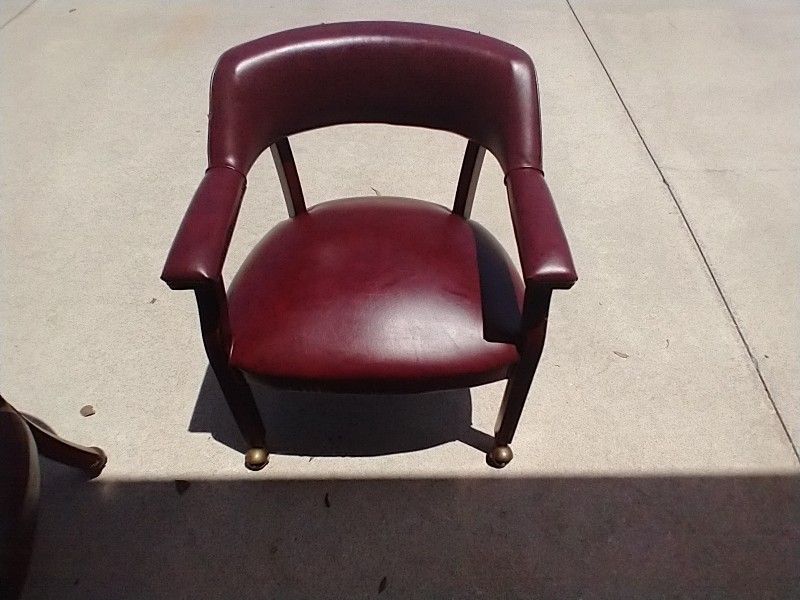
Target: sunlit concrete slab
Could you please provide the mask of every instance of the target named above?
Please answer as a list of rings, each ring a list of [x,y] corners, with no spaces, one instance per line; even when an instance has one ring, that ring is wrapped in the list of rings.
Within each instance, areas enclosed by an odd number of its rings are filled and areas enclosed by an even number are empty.
[[[798,249],[800,175],[797,170],[800,156],[800,45],[800,6],[795,2],[706,2],[702,3],[648,2],[596,2],[577,0],[573,5],[687,217],[748,344],[783,419],[796,443],[800,438],[800,360],[800,253]]]
[[[496,597],[491,580],[511,598],[537,581],[549,593],[624,590],[634,570],[622,570],[619,580],[572,579],[543,562],[540,581],[526,562],[515,580],[505,564],[535,544],[542,556],[557,546],[564,561],[581,553],[580,539],[607,545],[628,534],[618,555],[608,545],[585,568],[622,565],[620,555],[643,557],[639,537],[650,535],[642,513],[624,533],[638,497],[659,517],[656,540],[692,546],[691,556],[745,552],[718,540],[736,512],[705,511],[732,501],[748,515],[755,505],[771,504],[774,521],[739,522],[742,540],[774,531],[791,516],[798,463],[778,418],[690,234],[568,6],[557,2],[516,2],[489,13],[484,4],[306,3],[271,6],[252,3],[148,4],[36,3],[0,33],[3,92],[0,97],[2,279],[0,283],[0,389],[19,409],[34,414],[71,439],[105,448],[110,462],[100,479],[87,485],[50,465],[28,597],[101,598],[116,584],[123,556],[140,556],[144,571],[180,554],[175,570],[147,581],[139,572],[119,597],[182,597],[177,586],[186,581],[186,597],[214,595],[218,581],[250,594],[261,588],[279,597],[358,597],[361,578],[367,592],[376,594],[383,576],[400,596],[427,598],[466,588],[452,582],[463,571],[475,597]],[[471,29],[518,44],[535,58],[541,89],[546,174],[568,233],[581,279],[574,289],[554,296],[548,344],[514,445],[515,459],[503,472],[486,467],[482,453],[502,395],[502,384],[424,398],[383,398],[385,415],[359,398],[344,399],[340,416],[321,400],[259,390],[259,402],[281,450],[260,473],[245,472],[237,439],[204,356],[192,294],[171,292],[157,279],[168,247],[204,168],[208,80],[218,53],[240,41],[301,24],[371,18],[424,21]],[[405,195],[451,203],[465,141],[445,134],[412,129],[354,125],[296,135],[294,150],[309,203],[349,195]],[[277,179],[268,156],[253,169],[225,272],[229,280],[254,243],[286,214]],[[501,171],[488,159],[472,213],[515,254]],[[457,549],[453,570],[428,568],[416,588],[414,568],[447,547]],[[221,551],[236,563],[217,577],[190,575]],[[248,581],[243,549],[261,552],[266,570]],[[757,580],[792,585],[777,557]],[[643,582],[656,596],[679,563]],[[121,536],[115,518],[145,523],[139,535]],[[117,539],[131,545],[128,552],[114,548],[101,561],[98,547]],[[718,518],[696,536],[686,528],[710,515]],[[359,518],[372,533],[359,542],[351,523]],[[398,545],[402,548],[389,572],[377,567]],[[611,530],[602,526],[604,497],[611,497]],[[451,515],[441,507],[445,496],[464,503]],[[320,573],[338,569],[342,576],[329,588]],[[438,543],[420,537],[420,551],[413,550],[413,532],[424,530]],[[340,567],[320,564],[343,547]],[[87,403],[97,412],[89,418],[78,412]],[[370,555],[363,568],[352,567],[359,555]],[[333,513],[342,492],[347,511]],[[180,493],[173,480],[194,482]],[[665,546],[649,556],[657,566]],[[565,530],[573,545],[558,546]]]

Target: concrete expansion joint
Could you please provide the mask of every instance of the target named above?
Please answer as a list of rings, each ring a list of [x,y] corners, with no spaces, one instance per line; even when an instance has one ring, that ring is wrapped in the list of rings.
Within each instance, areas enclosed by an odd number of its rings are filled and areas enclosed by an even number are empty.
[[[672,187],[666,178],[663,171],[646,141],[597,49],[569,0],[565,0],[568,6],[605,74],[645,150],[658,173],[680,215],[683,222],[688,231],[719,296],[729,316],[757,374],[761,384],[772,406],[774,412],[793,450],[796,459],[800,464],[800,452],[780,412],[758,364],[750,345],[747,340],[713,269]]]
[[[0,26],[0,31],[2,30],[11,23],[19,17],[23,15],[31,6],[37,2],[37,0],[33,0],[30,2],[13,16]]]

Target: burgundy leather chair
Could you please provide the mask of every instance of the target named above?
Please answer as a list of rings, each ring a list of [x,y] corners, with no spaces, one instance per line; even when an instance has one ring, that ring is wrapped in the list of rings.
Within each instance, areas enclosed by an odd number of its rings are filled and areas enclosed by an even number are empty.
[[[207,169],[173,243],[161,278],[173,289],[191,289],[196,293],[204,342],[211,366],[247,444],[246,466],[256,471],[268,462],[269,441],[244,373],[280,387],[338,392],[410,393],[473,386],[508,378],[488,463],[499,468],[511,461],[511,442],[543,348],[551,291],[570,288],[577,279],[567,242],[542,171],[540,121],[535,70],[530,57],[517,47],[483,35],[444,27],[396,22],[358,22],[311,26],[270,35],[229,49],[218,60],[211,83]],[[469,139],[452,209],[416,199],[375,197],[332,200],[307,208],[287,137],[299,132],[345,123],[382,123],[445,130]],[[226,293],[221,273],[251,166],[266,148],[271,148],[290,217],[269,231],[248,256]],[[522,272],[521,277],[498,242],[469,216],[485,149],[490,150],[503,169]]]

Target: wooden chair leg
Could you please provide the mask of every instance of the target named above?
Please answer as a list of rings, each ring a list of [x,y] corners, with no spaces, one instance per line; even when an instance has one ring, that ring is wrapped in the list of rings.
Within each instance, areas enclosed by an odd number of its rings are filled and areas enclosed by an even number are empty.
[[[107,457],[103,450],[97,447],[86,447],[64,439],[54,433],[43,428],[24,415],[21,415],[31,432],[36,444],[39,453],[50,459],[69,466],[77,468],[83,471],[91,478],[99,476],[107,462]]]
[[[265,429],[251,389],[244,376],[240,371],[229,367],[211,364],[220,385],[222,392],[240,431],[248,446],[245,458],[245,466],[249,469],[255,471],[260,470],[269,463],[269,455],[266,449],[265,434]]]
[[[512,460],[513,456],[510,446],[521,416],[544,346],[550,297],[550,291],[534,294],[530,299],[526,297],[526,314],[523,314],[523,326],[527,332],[522,348],[519,361],[512,370],[506,387],[495,427],[494,447],[487,455],[486,460],[489,465],[495,468],[503,468]]]
[[[228,362],[230,351],[230,338],[227,314],[227,299],[221,280],[214,287],[196,290],[203,339],[210,365],[216,376],[224,397],[231,411],[235,421],[248,446],[245,458],[245,466],[252,471],[260,470],[268,464],[269,459],[265,439],[265,429],[251,390],[242,372],[230,366]]]
[[[91,478],[99,476],[107,462],[107,457],[102,449],[95,447],[87,447],[65,440],[53,432],[43,427],[33,420],[15,410],[9,403],[2,401],[4,411],[12,412],[21,418],[27,426],[34,440],[39,453],[52,460],[82,470]]]
[[[61,438],[18,411],[0,396],[0,534],[0,598],[12,600],[19,597],[24,587],[33,546],[33,538],[36,522],[41,482],[38,457],[38,453],[64,464],[81,469],[93,478],[100,474],[108,460],[102,449],[84,447],[70,442]]]

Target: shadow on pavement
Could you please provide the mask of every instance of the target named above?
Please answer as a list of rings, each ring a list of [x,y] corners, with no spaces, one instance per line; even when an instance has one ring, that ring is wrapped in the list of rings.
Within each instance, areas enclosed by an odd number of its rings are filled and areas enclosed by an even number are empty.
[[[45,472],[40,521],[26,598],[98,599],[299,598],[419,598],[791,598],[800,593],[800,478],[788,476],[563,478],[512,478],[510,473],[487,478],[412,480],[271,480],[260,475],[241,480],[153,481],[83,482],[71,471],[45,461]]]
[[[423,449],[458,440],[486,453],[492,448],[492,436],[471,428],[472,406],[470,391],[465,389],[417,394],[378,395],[337,394],[280,390],[255,382],[250,382],[265,426],[269,451],[279,454],[307,456],[375,456]],[[211,369],[207,368],[189,426],[189,432],[209,432],[216,441],[243,453],[246,448]]]

